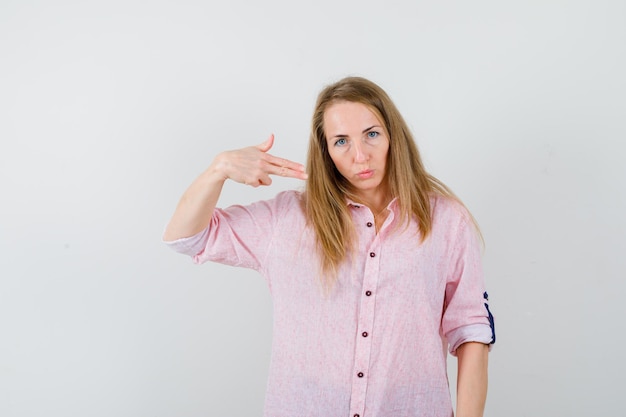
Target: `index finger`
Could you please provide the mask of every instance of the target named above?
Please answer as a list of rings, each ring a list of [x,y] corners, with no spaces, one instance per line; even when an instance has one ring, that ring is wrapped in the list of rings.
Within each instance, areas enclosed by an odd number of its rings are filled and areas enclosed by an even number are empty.
[[[276,157],[271,155],[267,155],[267,160],[271,165],[270,170],[269,168],[268,173],[275,175],[300,179],[304,180],[308,178],[307,174],[305,172],[305,168],[302,164],[282,158]]]
[[[304,165],[290,160],[278,157],[269,154],[265,154],[267,155],[267,161],[271,164],[278,167],[285,167],[291,170],[303,172],[305,171]]]

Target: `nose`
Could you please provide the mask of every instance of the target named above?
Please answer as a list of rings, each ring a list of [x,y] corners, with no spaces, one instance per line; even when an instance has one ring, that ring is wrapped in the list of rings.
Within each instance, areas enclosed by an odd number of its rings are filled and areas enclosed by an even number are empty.
[[[354,162],[357,163],[362,163],[367,161],[367,155],[362,143],[355,141],[354,146]]]

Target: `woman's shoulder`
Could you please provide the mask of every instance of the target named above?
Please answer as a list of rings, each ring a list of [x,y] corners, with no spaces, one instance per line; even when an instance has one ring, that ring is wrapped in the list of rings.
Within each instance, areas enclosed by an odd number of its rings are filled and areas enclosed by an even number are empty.
[[[472,222],[472,216],[464,204],[457,198],[453,196],[448,196],[436,193],[432,193],[429,197],[430,197],[431,210],[434,222],[444,221],[448,223],[453,222]]]
[[[280,216],[287,213],[294,214],[301,211],[302,203],[302,193],[295,190],[289,190],[280,192],[272,197],[267,198],[246,203],[233,204],[224,208],[217,209],[217,212],[226,213],[247,213],[266,216]]]
[[[260,203],[269,207],[272,212],[279,216],[283,215],[290,216],[303,213],[303,203],[304,199],[302,191],[292,190],[287,190],[285,191],[281,191],[272,198],[258,203]]]
[[[272,199],[281,205],[286,205],[290,206],[295,205],[301,205],[304,200],[303,192],[296,190],[288,190],[284,191],[281,191]]]

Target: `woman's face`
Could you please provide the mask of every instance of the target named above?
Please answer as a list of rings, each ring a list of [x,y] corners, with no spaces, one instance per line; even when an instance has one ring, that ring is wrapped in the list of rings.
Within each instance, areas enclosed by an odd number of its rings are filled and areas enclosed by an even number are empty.
[[[366,201],[376,201],[386,197],[387,190],[385,180],[386,164],[389,147],[389,139],[384,125],[366,105],[354,102],[342,101],[331,104],[325,111],[323,121],[329,154],[336,168],[341,174],[353,187],[354,192]]]

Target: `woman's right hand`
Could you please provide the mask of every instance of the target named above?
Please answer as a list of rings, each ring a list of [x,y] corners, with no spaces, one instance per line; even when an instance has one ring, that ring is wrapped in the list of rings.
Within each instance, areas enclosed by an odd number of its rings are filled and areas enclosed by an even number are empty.
[[[255,187],[262,185],[268,186],[272,183],[270,175],[276,175],[304,180],[308,178],[303,165],[292,161],[274,156],[268,153],[274,142],[274,135],[271,135],[266,141],[259,145],[221,153],[214,160],[207,170],[200,175],[189,187],[182,196],[174,213],[164,232],[163,239],[169,241],[192,236],[206,228],[210,221],[224,183],[228,179]]]
[[[268,153],[274,143],[274,135],[272,134],[266,141],[258,145],[230,151],[224,152],[216,157],[214,164],[215,169],[223,175],[224,180],[229,179],[241,183],[255,187],[262,185],[266,186],[272,183],[271,175],[307,180],[305,168],[302,164],[274,156]]]

